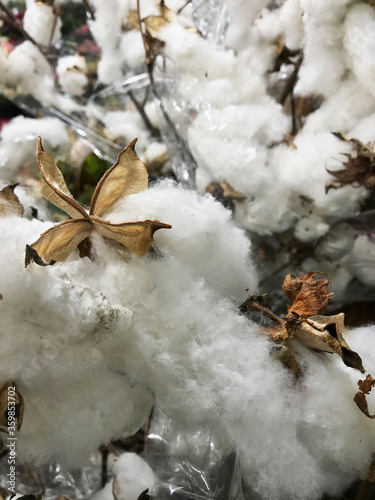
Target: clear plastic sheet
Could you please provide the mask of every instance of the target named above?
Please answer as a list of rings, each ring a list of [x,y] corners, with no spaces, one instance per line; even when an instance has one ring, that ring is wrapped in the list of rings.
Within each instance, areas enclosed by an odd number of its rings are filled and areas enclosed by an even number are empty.
[[[199,30],[203,37],[207,39],[211,42],[216,45],[223,43],[230,21],[230,15],[228,7],[225,3],[219,0],[192,0],[192,14],[194,23],[197,29]]]
[[[146,444],[146,459],[156,474],[156,481],[154,487],[150,493],[151,497],[161,500],[169,499],[184,500],[210,499],[215,500],[243,500],[239,461],[235,451],[225,435],[216,435],[204,427],[193,429],[178,425],[170,420],[158,409],[154,414]]]
[[[44,500],[56,500],[63,496],[77,500],[81,500],[88,499],[101,488],[101,456],[98,454],[91,457],[90,461],[76,469],[69,469],[58,463],[47,464],[37,467],[23,463],[18,463],[16,467],[16,488],[17,494],[26,495],[36,495],[44,493]],[[9,468],[6,458],[1,460],[0,473],[0,485],[5,488],[7,487],[6,479]]]

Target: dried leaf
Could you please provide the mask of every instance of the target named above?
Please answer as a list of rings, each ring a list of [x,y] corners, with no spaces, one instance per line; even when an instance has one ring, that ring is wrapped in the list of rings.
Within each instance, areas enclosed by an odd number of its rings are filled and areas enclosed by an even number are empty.
[[[41,138],[38,138],[37,153],[37,159],[42,178],[42,187],[41,192],[49,201],[68,214],[73,218],[82,217],[88,218],[88,214],[86,212],[74,199],[67,187],[61,172],[55,163],[54,159],[47,153],[43,149]]]
[[[355,394],[354,400],[358,407],[367,417],[371,419],[375,419],[375,415],[370,415],[367,402],[366,395],[370,393],[372,388],[375,386],[375,381],[371,375],[367,375],[366,380],[358,380],[359,391]]]
[[[364,372],[362,361],[360,357],[356,352],[351,350],[341,333],[345,331],[344,320],[344,314],[341,313],[333,316],[326,316],[318,315],[307,318],[298,325],[294,331],[294,336],[302,342],[308,347],[312,349],[325,352],[336,353],[341,357],[345,365],[357,369],[362,372]]]
[[[13,381],[9,380],[1,387],[0,392],[0,426],[8,426],[8,418],[7,413],[10,403],[10,402],[14,402],[15,412],[17,420],[17,430],[19,431],[22,425],[24,412],[24,406],[25,408],[23,397],[17,389],[16,385]]]
[[[95,190],[91,201],[89,214],[100,217],[119,200],[129,195],[138,193],[148,188],[148,176],[147,169],[138,157],[134,149],[137,139],[134,139],[126,148],[119,153],[116,163],[105,173],[99,182]]]
[[[147,220],[142,222],[134,222],[119,224],[112,224],[98,218],[92,217],[91,219],[94,223],[94,227],[98,234],[104,237],[112,239],[120,243],[138,256],[143,257],[147,252],[152,242],[154,232],[159,229],[164,228],[170,229],[172,226],[160,222]]]
[[[154,232],[158,229],[172,227],[159,221],[143,221],[120,224],[113,224],[102,219],[101,215],[123,197],[140,192],[148,187],[148,174],[145,167],[136,154],[134,148],[136,139],[131,142],[118,156],[116,163],[107,171],[97,185],[91,202],[89,214],[73,199],[65,184],[62,174],[51,157],[43,151],[40,138],[38,144],[38,160],[43,179],[44,194],[51,201],[71,215],[75,214],[73,218],[56,225],[42,234],[38,240],[31,245],[26,245],[25,268],[32,262],[42,266],[51,265],[58,261],[65,261],[72,251],[79,247],[80,257],[87,256],[91,258],[91,242],[89,238],[93,230],[104,236],[119,243],[137,255],[142,256],[146,254],[152,242]]]
[[[365,187],[368,189],[375,189],[375,159],[374,144],[371,148],[355,138],[348,138],[340,132],[335,132],[334,135],[341,140],[351,143],[355,150],[355,156],[346,153],[347,161],[343,164],[344,168],[336,171],[326,170],[336,179],[326,186],[326,193],[332,188],[337,188],[356,183]]]
[[[151,498],[148,494],[148,489],[146,489],[146,490],[142,492],[140,496],[139,496],[137,500],[151,500]]]
[[[16,184],[7,186],[0,191],[0,217],[14,215],[18,216],[22,216],[24,212],[24,208],[16,194],[14,192],[15,187],[19,184]]]
[[[36,257],[40,257],[45,266],[53,264],[57,261],[65,261],[72,251],[86,238],[91,234],[93,226],[89,219],[80,218],[78,219],[69,219],[52,227],[42,234],[38,240],[31,245],[31,249],[35,252],[26,252],[25,268],[33,261],[42,266]]]
[[[358,391],[355,396],[354,400],[358,407],[367,417],[371,419],[375,419],[375,415],[370,415],[368,407],[368,405],[365,394],[361,393],[363,392]]]
[[[245,199],[245,195],[233,189],[233,188],[229,183],[225,181],[219,182],[214,182],[210,184],[206,187],[206,192],[210,193],[213,197],[219,201],[227,208],[234,211],[235,207],[234,200],[241,201]]]
[[[315,280],[316,272],[311,272],[297,277],[290,274],[286,276],[282,286],[284,291],[289,299],[293,301],[292,305],[288,307],[288,314],[294,313],[301,317],[307,317],[322,313],[325,309],[329,300],[335,295],[328,291],[329,279],[321,279]]]
[[[272,357],[280,362],[297,377],[301,376],[303,372],[302,368],[297,359],[297,354],[290,347],[283,345],[274,346],[272,353]]]
[[[371,375],[367,375],[366,379],[362,381],[360,379],[358,382],[359,389],[365,394],[369,394],[371,390],[375,385],[375,380],[373,379]]]

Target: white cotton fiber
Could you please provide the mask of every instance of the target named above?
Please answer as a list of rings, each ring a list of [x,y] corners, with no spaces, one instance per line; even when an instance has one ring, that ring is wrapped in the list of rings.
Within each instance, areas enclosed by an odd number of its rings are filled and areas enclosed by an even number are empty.
[[[57,72],[59,83],[63,90],[77,96],[84,94],[87,89],[89,81],[87,75],[88,70],[86,62],[84,58],[79,56],[67,56],[59,58],[56,70]]]
[[[153,486],[155,480],[155,476],[152,470],[145,460],[140,456],[134,453],[123,453],[116,461],[113,468],[113,473],[116,480],[116,497],[119,500],[138,500],[141,493],[148,489],[150,491]],[[95,495],[92,500],[113,500],[113,480],[106,485],[106,487]]]
[[[61,36],[61,30],[62,22],[59,16],[54,13],[54,9],[51,5],[47,5],[42,2],[34,1],[28,1],[23,20],[24,30],[39,44],[44,45],[54,44]]]
[[[100,443],[124,432],[132,432],[144,422],[153,401],[172,419],[184,425],[207,425],[214,434],[226,433],[239,452],[245,481],[266,500],[318,500],[324,491],[337,490],[359,474],[365,474],[375,445],[371,421],[365,419],[353,402],[355,379],[361,375],[345,367],[338,356],[314,353],[296,344],[304,374],[299,382],[271,356],[269,337],[238,311],[238,305],[257,288],[256,277],[248,256],[248,240],[243,232],[234,226],[229,212],[207,195],[203,197],[164,181],[136,195],[129,196],[104,216],[114,222],[155,219],[171,224],[173,229],[160,229],[154,234],[157,253],[145,257],[125,256],[98,236],[92,239],[97,260],[79,259],[75,251],[66,262],[43,268],[33,264],[25,270],[23,264],[25,243],[32,243],[50,224],[13,218],[0,220],[2,240],[7,243],[0,248],[1,258],[7,265],[0,279],[3,346],[6,350],[0,367],[1,379],[14,378],[26,402],[24,426],[19,436],[19,450],[22,457],[35,456],[46,462],[50,456],[76,463]],[[366,344],[366,367],[372,371],[372,344]]]

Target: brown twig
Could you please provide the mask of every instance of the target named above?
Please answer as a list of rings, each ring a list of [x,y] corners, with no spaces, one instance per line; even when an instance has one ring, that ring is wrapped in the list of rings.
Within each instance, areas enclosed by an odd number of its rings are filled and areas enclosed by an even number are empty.
[[[144,109],[144,104],[140,104],[136,98],[135,97],[132,91],[128,90],[128,94],[130,98],[136,107],[144,122],[153,137],[160,137],[160,133],[158,129],[153,126]]]
[[[177,11],[177,15],[178,15],[193,1],[191,0],[187,0],[183,6],[179,9]]]
[[[284,88],[279,97],[277,101],[281,104],[283,105],[285,102],[288,96],[292,91],[297,81],[298,75],[299,70],[303,60],[303,56],[301,55],[296,63],[293,71],[287,80]]]
[[[277,325],[284,326],[285,321],[275,314],[267,307],[262,306],[254,300],[255,299],[251,296],[239,307],[240,311],[244,312],[248,310],[254,311],[260,313],[262,316],[267,317],[273,321]]]

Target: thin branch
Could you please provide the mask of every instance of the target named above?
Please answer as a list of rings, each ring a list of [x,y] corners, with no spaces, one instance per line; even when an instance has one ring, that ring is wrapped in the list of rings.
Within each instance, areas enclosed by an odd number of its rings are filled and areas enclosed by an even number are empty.
[[[250,296],[243,304],[239,307],[240,311],[244,312],[248,310],[254,311],[260,313],[262,316],[267,317],[273,321],[277,325],[284,326],[285,321],[275,314],[268,308],[260,305]]]
[[[193,1],[191,0],[187,0],[183,6],[179,9],[178,8],[177,15],[178,15]]]
[[[158,129],[153,126],[148,117],[144,109],[144,105],[140,104],[136,98],[135,97],[132,91],[128,90],[128,94],[130,98],[136,107],[144,122],[153,137],[160,137],[160,133]]]
[[[278,99],[278,103],[282,104],[283,105],[288,96],[292,91],[297,81],[298,75],[299,70],[303,60],[302,54],[296,63],[293,71],[287,80],[284,88],[281,94]]]

